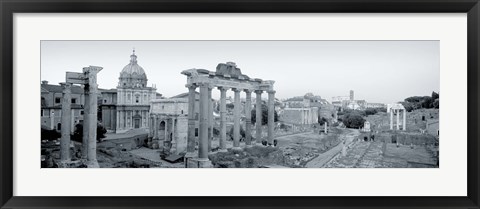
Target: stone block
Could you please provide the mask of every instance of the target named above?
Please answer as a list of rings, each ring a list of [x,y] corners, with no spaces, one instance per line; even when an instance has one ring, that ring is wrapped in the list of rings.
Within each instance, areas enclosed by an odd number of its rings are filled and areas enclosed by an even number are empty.
[[[213,166],[210,160],[209,159],[191,158],[186,158],[186,167],[189,168],[212,168]]]

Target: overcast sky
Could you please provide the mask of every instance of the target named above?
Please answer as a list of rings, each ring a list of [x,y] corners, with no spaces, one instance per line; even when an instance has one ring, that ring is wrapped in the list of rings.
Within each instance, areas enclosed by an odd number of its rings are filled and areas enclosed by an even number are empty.
[[[433,41],[41,41],[41,79],[55,85],[64,81],[66,71],[81,72],[83,67],[94,65],[104,67],[98,75],[98,86],[105,89],[116,88],[121,70],[129,63],[133,47],[136,52],[138,63],[146,72],[149,86],[156,83],[157,91],[167,97],[186,92],[186,76],[179,73],[184,70],[194,68],[201,68],[214,71],[218,63],[235,62],[242,72],[250,77],[275,81],[276,97],[282,99],[297,96],[302,96],[309,92],[331,101],[333,96],[349,96],[349,90],[355,90],[355,99],[363,99],[369,102],[391,103],[401,101],[406,97],[418,95],[431,95],[432,91],[439,92],[439,41]],[[214,91],[214,97],[219,98],[219,91]]]

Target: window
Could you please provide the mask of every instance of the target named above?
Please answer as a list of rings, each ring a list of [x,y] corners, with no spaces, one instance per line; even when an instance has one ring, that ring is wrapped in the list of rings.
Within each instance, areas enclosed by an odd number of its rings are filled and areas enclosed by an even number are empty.
[[[60,103],[61,102],[61,98],[60,97],[56,97],[55,99],[55,103]]]
[[[136,103],[139,103],[139,96],[137,94],[136,99]]]
[[[76,98],[72,98],[71,101],[72,104],[76,104]]]
[[[41,110],[41,116],[45,115],[43,114],[44,110]]]
[[[107,100],[104,100],[104,103],[107,103]]]
[[[181,114],[184,114],[184,112],[185,111],[181,110]]]
[[[84,115],[84,111],[83,110],[79,112],[81,113],[79,114]]]
[[[60,131],[61,129],[61,123],[58,123],[57,126],[57,130]]]

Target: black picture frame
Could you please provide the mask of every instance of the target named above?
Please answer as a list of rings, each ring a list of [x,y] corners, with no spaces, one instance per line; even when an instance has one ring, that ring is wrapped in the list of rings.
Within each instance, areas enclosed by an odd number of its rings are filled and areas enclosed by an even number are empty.
[[[0,116],[2,124],[0,131],[0,151],[1,155],[0,170],[0,202],[1,208],[479,208],[479,154],[480,148],[478,143],[480,128],[478,128],[480,83],[479,70],[480,50],[479,43],[480,31],[479,27],[480,13],[480,5],[478,0],[319,0],[158,0],[92,0],[88,1],[74,0],[0,0],[1,22],[1,53]],[[18,13],[125,13],[201,13],[205,12],[214,13],[230,12],[235,13],[372,13],[467,13],[468,41],[468,169],[468,195],[464,197],[360,197],[237,197],[78,197],[29,197],[13,196],[13,153],[12,149],[13,141],[13,110],[15,106],[13,102],[13,14]]]

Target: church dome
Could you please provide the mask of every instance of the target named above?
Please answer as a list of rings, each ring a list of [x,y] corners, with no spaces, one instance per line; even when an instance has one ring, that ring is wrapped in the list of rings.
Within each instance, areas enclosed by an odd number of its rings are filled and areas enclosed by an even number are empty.
[[[119,81],[119,87],[146,87],[147,85],[147,77],[144,70],[141,66],[138,65],[137,61],[137,57],[135,54],[135,50],[133,50],[133,54],[129,57],[131,57],[130,63],[124,67],[120,74]]]

